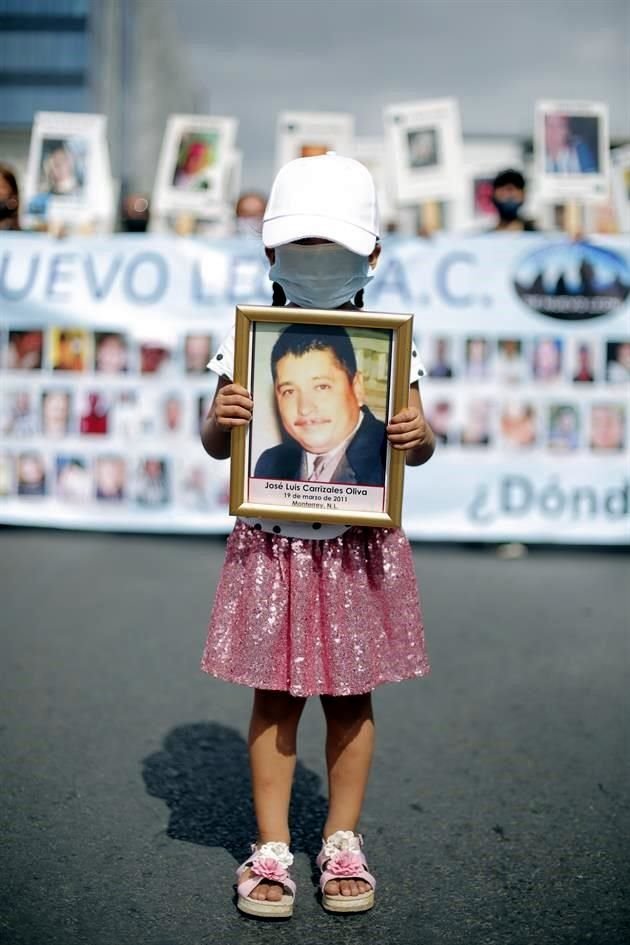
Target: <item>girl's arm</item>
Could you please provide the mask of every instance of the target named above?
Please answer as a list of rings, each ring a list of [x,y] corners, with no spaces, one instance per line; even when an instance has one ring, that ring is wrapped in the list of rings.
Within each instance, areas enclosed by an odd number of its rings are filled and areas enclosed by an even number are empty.
[[[410,388],[408,407],[398,413],[390,422],[387,427],[388,438],[393,448],[406,451],[406,465],[415,466],[426,463],[431,457],[435,449],[435,437],[424,415],[418,383],[413,383]]]
[[[247,390],[224,377],[220,377],[217,386],[213,400],[207,415],[202,424],[201,439],[204,448],[209,455],[216,459],[225,459],[230,456],[231,444],[231,432],[235,427],[246,425],[251,421],[253,404],[252,400]]]

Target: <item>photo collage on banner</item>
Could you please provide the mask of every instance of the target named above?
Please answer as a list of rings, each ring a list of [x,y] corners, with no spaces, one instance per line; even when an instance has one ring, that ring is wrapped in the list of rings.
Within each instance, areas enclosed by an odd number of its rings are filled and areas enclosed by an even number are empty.
[[[445,334],[426,337],[419,342],[428,374],[423,384],[427,416],[441,446],[461,450],[473,448],[485,451],[496,450],[600,456],[620,454],[628,447],[628,391],[630,383],[630,340],[619,338],[600,339],[578,334],[572,338],[543,331],[534,337],[489,335],[450,336]]]
[[[205,368],[220,339],[197,329],[179,334],[138,337],[102,326],[93,330],[60,324],[44,327],[33,322],[27,326],[6,326],[1,332],[2,392],[0,396],[0,496],[43,500],[60,515],[115,516],[117,509],[125,517],[175,508],[180,516],[195,513],[226,517],[229,469],[208,458],[200,445],[199,432],[214,393],[216,377]],[[37,516],[37,502],[31,509]]]
[[[384,240],[382,258],[366,291],[365,312],[413,312],[416,349],[426,371],[420,383],[425,412],[439,440],[432,477],[406,469],[404,525],[413,537],[521,536],[530,540],[624,541],[623,530],[630,455],[630,333],[628,329],[630,258],[624,237],[602,237],[590,242],[528,233],[520,238],[494,234],[462,238]],[[230,463],[213,460],[203,452],[198,433],[216,387],[216,376],[206,366],[229,331],[237,306],[270,302],[265,257],[232,241],[214,245],[175,238],[155,239],[150,259],[141,249],[141,236],[103,239],[92,257],[86,256],[85,241],[66,239],[67,266],[59,269],[57,241],[9,233],[0,254],[0,522],[77,527],[220,531],[229,528],[228,502]],[[485,489],[497,504],[511,481],[526,482],[532,502],[552,484],[566,491],[562,519],[533,514],[513,517],[497,508],[490,524],[475,519],[475,500]],[[254,399],[258,421],[251,428],[252,479],[260,458],[284,443],[261,332]],[[383,383],[387,352],[355,341],[355,355],[364,386],[360,398],[378,424],[384,422]]]

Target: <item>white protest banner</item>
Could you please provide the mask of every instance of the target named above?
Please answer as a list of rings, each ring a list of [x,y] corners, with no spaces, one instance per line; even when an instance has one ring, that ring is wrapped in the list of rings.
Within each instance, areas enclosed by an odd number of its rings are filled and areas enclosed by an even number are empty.
[[[411,538],[441,540],[560,542],[621,544],[629,541],[630,252],[623,238],[603,237],[583,243],[530,234],[387,241],[366,298],[366,310],[415,313],[414,334],[429,376],[420,380],[425,409],[440,442],[428,466],[406,469],[404,525]],[[11,232],[0,237],[0,523],[117,530],[204,532],[227,531],[228,463],[210,460],[199,443],[199,423],[213,395],[215,379],[204,366],[233,321],[236,303],[269,304],[268,264],[256,240],[211,241],[126,235],[58,241]]]

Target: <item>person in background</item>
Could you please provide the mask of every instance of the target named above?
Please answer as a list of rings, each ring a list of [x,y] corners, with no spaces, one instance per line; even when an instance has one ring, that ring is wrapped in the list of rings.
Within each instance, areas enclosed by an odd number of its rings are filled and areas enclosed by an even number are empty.
[[[258,192],[251,191],[247,191],[240,194],[235,206],[235,231],[236,235],[254,236],[260,236],[264,214],[266,206],[266,198]]]
[[[525,201],[526,191],[525,179],[519,171],[510,168],[500,172],[493,181],[492,196],[492,202],[498,213],[498,221],[491,232],[529,232],[538,230],[533,221],[520,217],[520,211]]]
[[[19,220],[19,191],[16,177],[12,169],[7,164],[0,164],[0,231],[16,231],[20,229]]]
[[[125,196],[122,201],[121,206],[121,231],[129,233],[142,233],[146,232],[148,228],[150,215],[149,200],[145,195],[133,193]]]

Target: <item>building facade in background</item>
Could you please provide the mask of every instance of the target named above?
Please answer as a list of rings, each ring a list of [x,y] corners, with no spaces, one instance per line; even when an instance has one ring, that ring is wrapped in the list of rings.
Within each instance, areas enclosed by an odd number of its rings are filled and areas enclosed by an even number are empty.
[[[33,115],[38,111],[97,112],[107,114],[109,146],[113,172],[125,188],[148,191],[152,188],[163,131],[168,113],[203,110],[175,44],[171,5],[153,0],[0,0],[0,159],[14,166],[21,182],[25,173]]]

